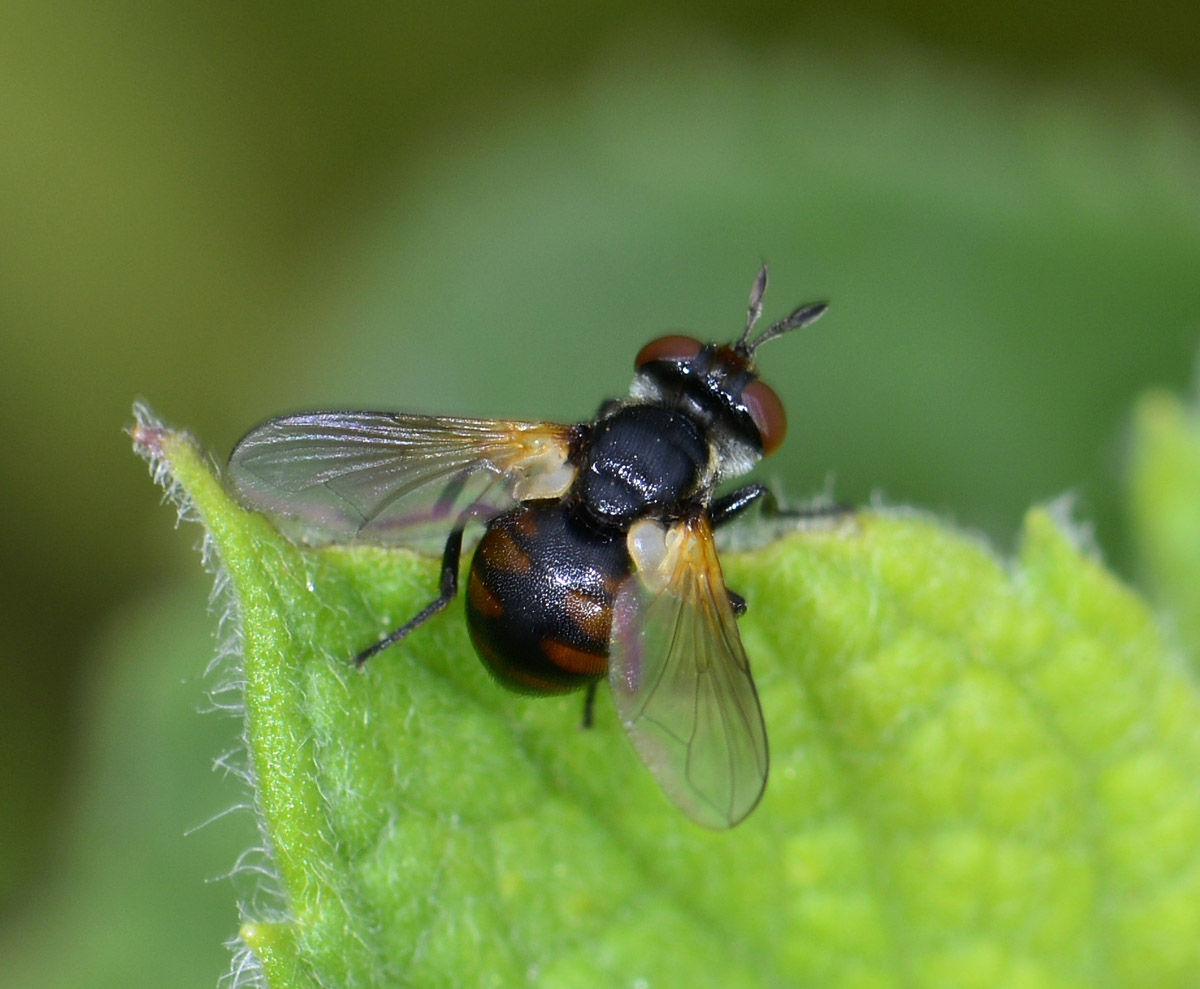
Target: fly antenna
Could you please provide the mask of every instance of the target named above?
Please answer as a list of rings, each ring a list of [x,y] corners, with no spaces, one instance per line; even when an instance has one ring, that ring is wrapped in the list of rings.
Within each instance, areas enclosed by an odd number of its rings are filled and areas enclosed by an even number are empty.
[[[752,351],[754,347],[746,345],[751,330],[761,316],[763,305],[763,301],[768,281],[768,266],[764,262],[754,281],[750,295],[747,319],[744,331],[734,349]]]
[[[792,330],[810,325],[819,319],[828,310],[828,303],[823,301],[803,304],[786,317],[774,323],[757,336],[754,341],[747,345],[743,342],[738,345],[751,354],[764,343]]]

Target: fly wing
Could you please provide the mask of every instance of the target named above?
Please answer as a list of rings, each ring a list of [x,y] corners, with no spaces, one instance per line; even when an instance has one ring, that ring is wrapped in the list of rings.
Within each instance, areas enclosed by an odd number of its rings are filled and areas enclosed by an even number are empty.
[[[470,517],[488,518],[519,500],[561,495],[575,475],[568,461],[571,427],[543,423],[368,412],[313,412],[274,418],[253,429],[235,446],[227,470],[235,494],[246,507],[265,513],[288,537],[311,544],[357,541],[430,549],[439,548],[451,526]]]
[[[659,548],[646,551],[646,532],[630,534],[635,571],[623,584],[615,600],[609,672],[615,706],[638,753],[670,800],[695,822],[715,830],[735,826],[755,807],[764,790],[768,769],[767,738],[761,710],[707,520],[701,516],[679,522],[669,530],[658,529]]]

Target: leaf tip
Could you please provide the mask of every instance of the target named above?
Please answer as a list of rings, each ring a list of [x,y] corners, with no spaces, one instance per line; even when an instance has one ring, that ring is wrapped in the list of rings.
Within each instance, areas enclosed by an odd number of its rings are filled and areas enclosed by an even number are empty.
[[[149,462],[156,475],[161,471],[170,471],[186,448],[198,452],[200,447],[189,434],[168,427],[143,400],[137,400],[133,406],[134,423],[124,430],[132,441],[135,452]]]
[[[199,520],[200,516],[194,512],[198,503],[215,504],[218,499],[218,491],[222,490],[219,467],[189,432],[170,428],[141,400],[133,405],[134,422],[124,430],[132,441],[134,451],[149,464],[152,480],[163,488],[168,499],[176,503],[182,518]]]
[[[125,432],[132,440],[135,452],[149,460],[162,456],[162,439],[168,432],[167,428],[144,401],[136,400],[133,406],[134,423],[126,428]]]

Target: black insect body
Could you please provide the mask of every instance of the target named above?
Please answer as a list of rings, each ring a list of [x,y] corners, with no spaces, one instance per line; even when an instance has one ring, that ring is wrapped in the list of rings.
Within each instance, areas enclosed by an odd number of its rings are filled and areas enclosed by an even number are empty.
[[[264,512],[291,538],[310,543],[362,541],[427,548],[436,540],[443,554],[440,594],[423,612],[358,655],[360,665],[422,624],[456,596],[464,532],[473,522],[487,523],[466,580],[466,611],[470,636],[478,654],[497,680],[514,690],[547,694],[586,688],[588,718],[595,686],[607,676],[618,713],[635,747],[668,797],[694,821],[717,830],[735,825],[753,809],[765,788],[769,753],[760,706],[735,621],[745,602],[724,585],[712,531],[767,493],[755,483],[715,498],[719,483],[741,475],[780,445],[786,426],[782,404],[754,370],[755,351],[767,340],[816,320],[826,310],[823,303],[804,305],[751,340],[768,279],[765,265],[754,282],[745,330],[738,341],[722,347],[682,336],[660,337],[641,350],[629,399],[606,402],[593,421],[572,426],[371,412],[320,412],[274,418],[251,431],[234,449],[228,469],[234,491],[246,506]]]
[[[469,633],[476,650],[498,681],[515,690],[531,693],[558,693],[592,686],[607,673],[613,603],[621,581],[630,574],[630,562],[623,533],[598,530],[580,518],[579,512],[552,500],[525,504],[492,520],[475,554],[468,579],[466,607]]]

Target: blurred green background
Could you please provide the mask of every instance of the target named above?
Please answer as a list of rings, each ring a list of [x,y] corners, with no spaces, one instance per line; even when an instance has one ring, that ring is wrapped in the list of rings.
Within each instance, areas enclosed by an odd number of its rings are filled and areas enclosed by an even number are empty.
[[[237,743],[236,719],[193,716],[216,681],[203,675],[214,645],[190,528],[178,534],[121,431],[135,396],[202,438],[219,460],[246,427],[273,413],[313,406],[380,407],[573,420],[627,386],[633,353],[649,337],[681,327],[721,337],[738,331],[756,266],[772,262],[768,318],[814,296],[834,303],[820,327],[764,351],[762,369],[787,402],[793,428],[784,452],[763,473],[795,498],[833,482],[839,498],[915,503],[984,533],[1007,552],[1025,506],[1071,491],[1108,561],[1134,578],[1119,496],[1124,436],[1132,399],[1150,384],[1189,388],[1200,336],[1200,7],[954,3],[592,2],[561,5],[83,3],[57,0],[0,11],[0,349],[3,665],[0,830],[0,982],[7,985],[211,985],[228,965],[221,941],[236,931],[235,902],[252,884],[218,880],[255,836],[244,814],[183,834],[245,796],[208,764]]]

